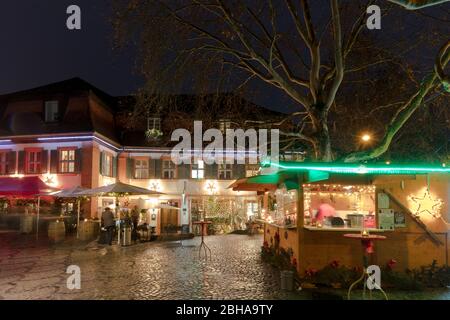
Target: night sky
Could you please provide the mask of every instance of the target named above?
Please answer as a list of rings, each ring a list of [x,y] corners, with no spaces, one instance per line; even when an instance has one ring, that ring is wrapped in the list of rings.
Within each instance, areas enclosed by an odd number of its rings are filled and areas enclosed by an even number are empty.
[[[133,50],[113,50],[112,29],[109,21],[111,6],[109,0],[2,0],[0,6],[0,37],[1,41],[0,60],[0,94],[26,89],[78,76],[107,92],[113,95],[124,95],[134,91],[144,81],[135,73],[135,56]],[[82,30],[71,31],[66,28],[66,8],[72,4],[80,5],[82,12]]]
[[[111,16],[111,0],[3,0],[0,5],[0,37],[2,46],[0,52],[0,94],[22,90],[74,77],[80,77],[112,95],[124,95],[132,93],[144,83],[143,79],[136,72],[135,67],[136,51],[132,48],[121,50],[113,50],[113,31],[109,20]],[[279,96],[275,89],[269,87],[261,101],[255,101],[272,109],[287,111],[291,102]],[[66,28],[66,8],[72,4],[80,5],[82,12],[82,31],[71,31]],[[437,51],[434,47],[427,52],[422,49],[418,53],[428,71],[433,63]],[[393,27],[393,20],[383,20],[382,37],[391,38],[388,33],[392,32],[398,37],[404,37],[404,34],[397,34]],[[413,29],[422,27],[416,24],[417,15],[405,11],[406,17],[404,22]],[[449,9],[449,5],[445,5],[423,11],[425,13],[431,13]],[[431,19],[427,23],[443,23]],[[316,15],[321,8],[315,8]]]

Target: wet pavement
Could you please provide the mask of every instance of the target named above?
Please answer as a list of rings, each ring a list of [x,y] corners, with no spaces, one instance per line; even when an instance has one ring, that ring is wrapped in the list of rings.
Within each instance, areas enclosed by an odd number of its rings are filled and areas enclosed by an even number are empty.
[[[109,247],[99,246],[93,243],[83,245],[70,243],[52,246],[43,241],[37,243],[32,236],[23,236],[12,234],[0,234],[0,299],[277,299],[289,297],[279,290],[279,276],[277,272],[260,261],[261,236],[234,235],[214,236],[207,237],[206,242],[213,252],[210,260],[198,257],[199,238],[177,242],[144,243],[126,247],[113,246]],[[81,290],[69,290],[66,283],[69,276],[66,272],[68,265],[78,265],[81,271]]]
[[[11,232],[0,232],[0,299],[185,299],[309,299],[313,298],[310,292],[303,291],[287,293],[280,290],[278,272],[260,260],[262,236],[233,235],[211,236],[204,238],[213,253],[210,261],[198,257],[200,238],[178,242],[155,242],[138,244],[129,247],[109,246],[98,246],[96,242],[82,243],[73,240],[57,245],[50,245],[45,239],[35,240],[34,236],[26,236]],[[388,292],[389,299],[450,299],[450,289],[420,292]],[[70,275],[65,272],[70,265],[78,265],[81,271],[81,290],[68,290],[66,281]],[[332,295],[346,297],[346,292],[335,291]],[[354,298],[360,298],[360,293],[356,292]]]

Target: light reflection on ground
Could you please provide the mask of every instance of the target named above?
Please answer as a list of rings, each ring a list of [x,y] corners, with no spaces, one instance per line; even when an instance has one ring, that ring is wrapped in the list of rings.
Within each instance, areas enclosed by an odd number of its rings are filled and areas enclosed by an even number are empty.
[[[279,273],[260,261],[261,236],[231,235],[206,237],[206,241],[213,253],[210,262],[198,258],[198,246],[200,239],[186,240],[181,243],[147,243],[126,247],[99,247],[94,243],[80,245],[70,241],[64,244],[55,246],[48,245],[44,239],[37,244],[32,236],[24,236],[13,233],[0,233],[0,299],[197,299],[312,299],[311,292],[302,292],[286,293],[279,290]],[[450,299],[450,289],[445,290],[420,292],[387,292],[391,299]],[[81,290],[69,290],[66,286],[66,267],[73,264],[81,267]],[[346,292],[334,290],[333,295],[344,297]],[[355,298],[361,297],[356,293]]]

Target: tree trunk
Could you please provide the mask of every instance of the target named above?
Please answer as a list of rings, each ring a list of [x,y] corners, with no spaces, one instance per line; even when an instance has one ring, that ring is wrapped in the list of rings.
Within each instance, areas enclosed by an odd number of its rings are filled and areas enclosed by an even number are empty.
[[[325,162],[329,162],[333,161],[333,156],[331,148],[331,143],[328,128],[328,126],[325,122],[322,126],[322,129],[318,132],[317,136],[316,153],[316,160],[319,160]]]
[[[333,161],[333,156],[327,118],[328,118],[328,114],[316,105],[315,107],[317,111],[311,117],[315,131],[313,138],[313,147],[315,155],[315,160],[319,161],[328,162]]]

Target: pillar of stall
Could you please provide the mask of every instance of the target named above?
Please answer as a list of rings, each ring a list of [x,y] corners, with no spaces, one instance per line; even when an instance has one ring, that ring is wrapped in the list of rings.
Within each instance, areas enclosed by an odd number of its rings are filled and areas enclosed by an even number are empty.
[[[303,187],[304,179],[303,174],[298,174],[297,179],[298,183],[297,202],[297,233],[298,239],[297,248],[296,253],[297,251],[297,269],[300,274],[303,275],[305,271],[305,261],[306,259],[304,251],[302,247],[304,243],[305,234],[304,227],[304,198]]]

